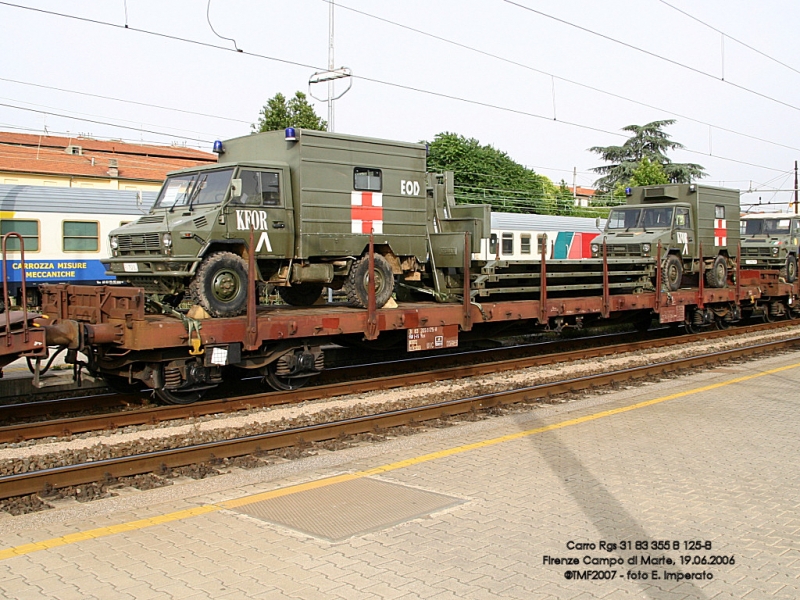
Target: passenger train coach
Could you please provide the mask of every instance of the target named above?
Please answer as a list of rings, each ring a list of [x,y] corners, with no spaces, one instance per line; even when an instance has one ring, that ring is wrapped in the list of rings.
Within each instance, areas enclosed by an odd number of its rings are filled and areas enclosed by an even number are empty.
[[[592,218],[514,213],[491,213],[491,234],[488,240],[483,240],[480,253],[473,254],[473,259],[484,260],[495,258],[503,260],[538,260],[542,259],[543,243],[546,238],[547,246],[547,259],[571,259],[592,258],[591,242],[597,235],[601,234],[605,226],[605,221]]]
[[[16,185],[0,185],[0,234],[18,232],[24,240],[27,297],[30,306],[39,306],[38,283],[64,283],[92,285],[114,283],[114,277],[107,275],[102,261],[109,257],[108,233],[123,224],[135,220],[148,213],[158,193],[103,189],[67,188]],[[596,220],[590,218],[514,213],[491,213],[492,232],[489,240],[483,240],[481,252],[473,255],[474,259],[536,260],[542,257],[542,234],[547,235],[548,259],[574,259],[591,257],[590,242],[602,230],[604,223],[598,228]],[[12,303],[21,304],[21,263],[18,239],[8,238],[6,274]]]
[[[38,284],[48,283],[103,284],[115,278],[107,276],[102,261],[109,257],[108,233],[122,224],[135,220],[147,213],[155,200],[157,193],[131,191],[15,185],[0,185],[0,234],[15,232],[21,235],[24,241],[25,273],[28,302],[30,306],[39,306]],[[21,257],[18,238],[10,237],[7,242],[6,255],[2,261],[9,287],[9,296],[13,304],[21,303]]]

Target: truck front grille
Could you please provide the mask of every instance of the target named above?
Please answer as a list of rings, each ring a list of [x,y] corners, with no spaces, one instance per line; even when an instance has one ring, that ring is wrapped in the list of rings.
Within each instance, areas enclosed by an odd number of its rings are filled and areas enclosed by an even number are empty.
[[[117,236],[119,252],[123,253],[140,252],[156,251],[160,250],[160,235],[157,233],[145,233],[141,234],[130,234]]]

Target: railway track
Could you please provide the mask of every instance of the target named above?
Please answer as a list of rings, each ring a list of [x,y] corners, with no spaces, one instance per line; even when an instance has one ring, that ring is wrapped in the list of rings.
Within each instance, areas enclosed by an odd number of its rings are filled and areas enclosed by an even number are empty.
[[[145,453],[83,463],[0,477],[0,499],[40,492],[44,489],[91,483],[111,477],[115,478],[159,471],[165,469],[235,457],[360,434],[454,416],[514,403],[534,401],[548,396],[649,377],[748,356],[797,347],[800,343],[800,335],[789,338],[631,368],[455,400],[451,400],[324,423]],[[413,384],[405,374],[401,385]],[[564,355],[559,355],[556,360],[563,361]],[[480,369],[469,374],[480,374]],[[347,384],[352,392],[352,384]]]
[[[737,329],[667,337],[660,335],[650,339],[612,344],[607,343],[625,336],[617,335],[548,344],[549,349],[558,346],[558,352],[543,354],[540,346],[501,348],[482,353],[490,358],[477,363],[473,354],[418,358],[385,363],[344,367],[326,376],[340,381],[284,392],[264,392],[204,401],[189,405],[146,406],[147,398],[141,395],[127,394],[92,397],[90,401],[105,412],[53,419],[54,415],[86,412],[86,398],[79,398],[0,407],[0,422],[25,419],[23,423],[0,426],[0,443],[10,443],[52,437],[61,437],[96,431],[111,430],[204,416],[335,397],[350,394],[384,390],[423,383],[474,376],[650,349],[656,346],[667,346],[754,332],[767,331],[786,326],[785,322],[750,326]],[[377,369],[386,374],[380,377],[370,377]],[[605,343],[599,346],[590,345],[599,341]],[[107,412],[121,407],[126,409]]]

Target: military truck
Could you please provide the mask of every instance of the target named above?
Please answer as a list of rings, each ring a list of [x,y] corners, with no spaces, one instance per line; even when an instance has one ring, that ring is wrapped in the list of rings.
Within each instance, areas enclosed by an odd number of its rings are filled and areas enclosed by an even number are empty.
[[[781,213],[767,213],[763,214],[746,215],[742,217],[740,226],[741,242],[742,266],[752,268],[772,268],[780,270],[780,275],[788,284],[797,280],[797,265],[800,236],[800,216]]]
[[[456,206],[452,194],[452,175],[433,176],[426,173],[426,149],[424,145],[289,128],[285,131],[266,132],[215,143],[220,159],[216,165],[186,169],[169,174],[149,214],[110,233],[111,257],[107,264],[108,272],[176,306],[187,294],[213,317],[231,317],[246,309],[249,252],[255,252],[256,280],[274,286],[289,305],[308,306],[318,300],[324,287],[343,290],[352,305],[362,307],[368,304],[368,285],[374,285],[377,307],[384,306],[394,291],[395,277],[412,285],[436,256],[443,267],[463,266],[466,232],[471,236],[473,251],[479,251],[481,238],[490,233],[488,205]],[[370,235],[374,236],[374,274],[370,277],[368,254]],[[251,230],[255,247],[250,249]]]
[[[729,273],[734,266],[739,240],[739,192],[735,190],[692,184],[672,184],[666,185],[626,188],[627,204],[611,210],[604,232],[592,242],[592,257],[602,257],[604,241],[608,257],[656,257],[660,242],[663,286],[670,291],[679,290],[684,276],[699,274],[702,266],[707,286],[717,288],[726,287]]]

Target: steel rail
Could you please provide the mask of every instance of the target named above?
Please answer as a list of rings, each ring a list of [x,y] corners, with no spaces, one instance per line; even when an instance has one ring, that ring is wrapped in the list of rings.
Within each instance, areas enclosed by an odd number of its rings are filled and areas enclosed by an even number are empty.
[[[776,323],[747,328],[717,331],[604,346],[578,349],[566,352],[522,357],[462,366],[454,366],[353,381],[346,381],[281,392],[271,392],[199,402],[189,405],[156,406],[108,414],[90,415],[0,427],[0,443],[15,443],[20,441],[73,435],[95,431],[114,430],[126,427],[153,424],[173,420],[202,417],[213,414],[230,413],[275,405],[297,403],[351,394],[371,392],[450,379],[478,376],[501,372],[594,358],[725,337],[772,329]]]
[[[800,336],[791,338],[642,366],[517,389],[359,417],[276,432],[272,432],[119,458],[101,460],[21,474],[0,477],[0,499],[40,492],[47,489],[90,483],[109,477],[123,477],[193,464],[240,456],[334,439],[341,436],[362,434],[404,425],[409,425],[514,403],[525,402],[552,395],[653,376],[796,346],[800,343]]]

